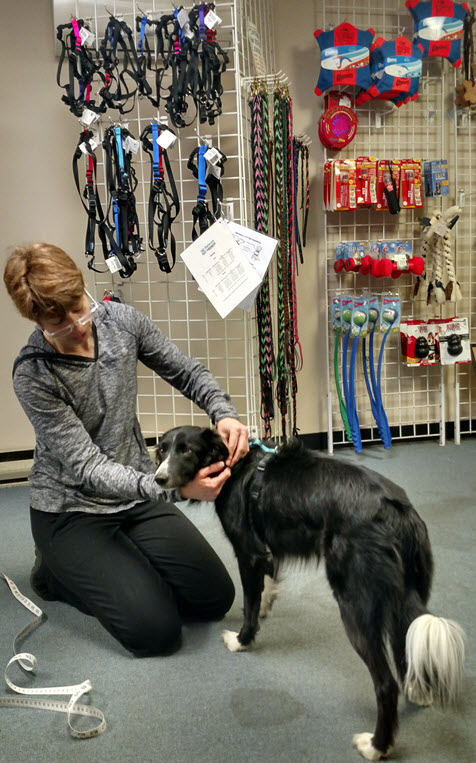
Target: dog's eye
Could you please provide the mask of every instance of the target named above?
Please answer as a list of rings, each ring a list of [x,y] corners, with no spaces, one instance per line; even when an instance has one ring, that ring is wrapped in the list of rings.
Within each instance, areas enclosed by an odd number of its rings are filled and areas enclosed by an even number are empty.
[[[190,453],[190,449],[188,446],[184,445],[181,448],[181,452],[183,455],[187,455]]]

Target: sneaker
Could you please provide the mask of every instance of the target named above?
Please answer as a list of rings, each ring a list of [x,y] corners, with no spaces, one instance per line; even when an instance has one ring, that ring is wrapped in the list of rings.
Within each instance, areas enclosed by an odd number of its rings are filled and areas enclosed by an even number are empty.
[[[35,544],[35,559],[30,576],[30,585],[35,594],[43,600],[48,601],[53,601],[57,598],[49,591],[47,580],[48,571],[42,560],[41,552]]]

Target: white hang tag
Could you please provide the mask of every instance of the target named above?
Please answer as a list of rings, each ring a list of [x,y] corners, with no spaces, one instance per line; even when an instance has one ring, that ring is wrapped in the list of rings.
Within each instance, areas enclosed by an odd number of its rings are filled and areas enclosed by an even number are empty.
[[[117,256],[116,255],[112,255],[106,259],[106,264],[108,268],[112,274],[119,271],[122,267],[120,262]]]
[[[219,27],[222,23],[222,19],[213,11],[210,8],[208,12],[205,16],[204,23],[209,29],[213,31]]]
[[[194,38],[194,34],[190,27],[189,23],[187,22],[184,26],[183,28],[183,32],[186,38],[187,37],[188,39],[192,39]]]
[[[443,222],[439,221],[434,225],[434,230],[435,234],[441,237],[445,236],[447,232],[447,227]]]
[[[217,166],[207,163],[207,174],[214,176],[219,179],[222,173],[222,169],[218,166]]]
[[[99,114],[98,114],[87,108],[85,108],[79,118],[79,121],[83,126],[88,127],[99,119]]]
[[[89,146],[92,151],[93,151],[97,148],[98,144],[98,143],[94,138],[90,138],[89,141]],[[79,147],[82,152],[86,155],[89,155],[89,153],[87,145],[85,142],[82,142]]]
[[[214,147],[210,147],[205,153],[204,156],[205,160],[211,165],[216,165],[220,161],[221,157],[221,153]]]
[[[93,44],[95,39],[95,35],[88,29],[84,27],[83,27],[79,30],[79,34],[83,45],[91,45]]]
[[[179,12],[177,16],[177,19],[181,28],[183,29],[187,23],[188,25],[189,23],[189,16],[186,10],[182,8]]]
[[[128,135],[123,142],[123,147],[125,152],[129,152],[132,153],[137,154],[138,150],[139,150],[140,142]]]
[[[399,271],[408,269],[408,259],[407,254],[402,253],[392,255],[392,260],[396,263],[397,269]]]
[[[232,200],[230,201],[223,201],[221,204],[221,210],[224,218],[228,221],[234,221],[234,204]]]
[[[176,144],[177,136],[173,134],[170,130],[162,130],[156,140],[159,146],[165,150],[166,150]]]

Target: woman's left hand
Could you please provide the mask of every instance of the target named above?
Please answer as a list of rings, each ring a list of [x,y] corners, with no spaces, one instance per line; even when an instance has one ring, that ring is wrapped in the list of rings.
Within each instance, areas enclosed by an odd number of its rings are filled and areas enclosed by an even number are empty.
[[[232,418],[224,418],[217,423],[216,428],[218,433],[227,447],[229,452],[229,456],[226,460],[226,466],[232,467],[239,460],[249,452],[249,435],[247,427],[236,419]]]

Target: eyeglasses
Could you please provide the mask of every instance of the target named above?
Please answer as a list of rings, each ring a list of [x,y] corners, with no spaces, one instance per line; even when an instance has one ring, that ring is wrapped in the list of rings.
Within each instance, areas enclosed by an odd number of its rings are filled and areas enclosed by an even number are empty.
[[[53,332],[50,332],[43,328],[43,332],[46,337],[51,339],[65,336],[71,333],[77,325],[83,326],[92,321],[93,314],[96,312],[99,306],[93,297],[86,291],[85,292],[90,302],[88,311],[75,321]]]

